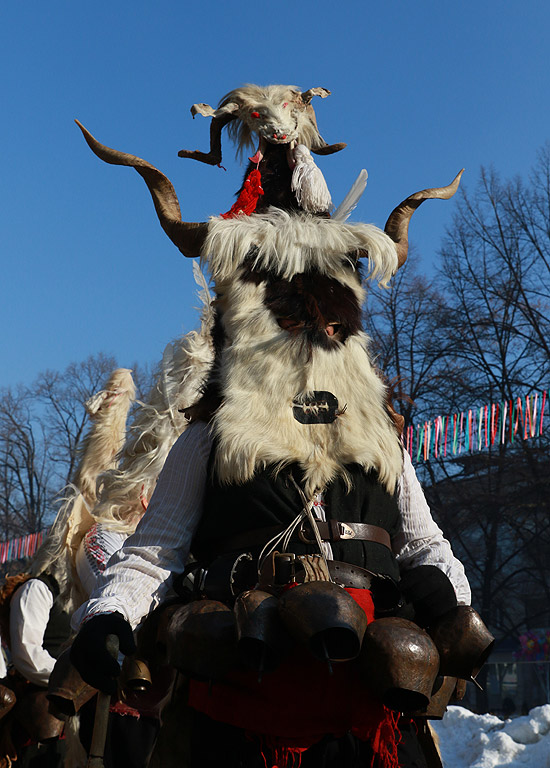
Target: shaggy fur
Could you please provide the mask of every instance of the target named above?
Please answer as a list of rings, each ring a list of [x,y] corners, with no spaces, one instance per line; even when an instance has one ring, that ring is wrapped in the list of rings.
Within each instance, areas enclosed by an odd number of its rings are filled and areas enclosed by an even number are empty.
[[[196,401],[213,362],[214,352],[211,331],[213,323],[213,311],[207,286],[197,264],[194,277],[203,289],[200,295],[203,305],[200,330],[191,332],[166,347],[155,382],[146,403],[141,403],[129,431],[126,442],[121,452],[119,466],[100,477],[99,501],[92,513],[97,520],[108,523],[111,528],[129,533],[133,532],[154,489],[158,475],[174,442],[187,426],[188,420],[182,411]]]
[[[96,500],[96,480],[101,472],[115,466],[117,461],[116,457],[124,439],[128,410],[135,396],[135,388],[129,369],[117,369],[112,374],[103,390],[95,395],[85,405],[93,421],[92,425],[82,444],[79,463],[73,477],[73,483],[69,488],[69,492],[47,536],[33,559],[30,570],[34,577],[45,572],[51,574],[59,584],[61,599],[69,610],[75,610],[87,597],[76,574],[75,557],[81,540],[94,521],[91,512]]]
[[[342,278],[342,262],[347,259],[352,263],[358,255],[368,255],[369,278],[378,280],[385,287],[398,266],[395,244],[385,233],[374,225],[341,223],[307,214],[294,214],[275,208],[266,213],[242,216],[233,219],[211,218],[209,226],[208,235],[202,250],[203,259],[207,262],[212,275],[218,284],[234,278],[237,269],[247,259],[252,261],[253,268],[274,271],[286,279],[307,271],[315,271],[337,279]]]
[[[232,328],[241,327],[240,331],[223,353],[221,367],[224,402],[214,416],[213,429],[219,443],[216,468],[220,479],[226,482],[244,482],[252,477],[256,469],[271,464],[282,465],[298,461],[304,472],[305,490],[308,495],[324,487],[339,474],[345,475],[344,465],[356,462],[366,469],[377,468],[381,480],[392,493],[401,470],[401,452],[394,427],[384,406],[386,394],[384,386],[369,362],[366,337],[362,332],[347,339],[337,354],[317,347],[308,352],[299,338],[294,338],[280,329],[263,305],[262,286],[238,283],[231,290],[230,305],[236,309],[224,317]],[[292,403],[296,396],[314,390],[326,390],[334,394],[345,412],[329,425],[301,425],[293,418]]]
[[[251,478],[256,469],[272,464],[279,466],[297,461],[303,469],[306,493],[311,494],[324,487],[338,475],[345,475],[344,465],[355,462],[367,469],[375,468],[386,487],[392,492],[401,471],[402,456],[396,432],[385,406],[386,390],[370,362],[367,336],[352,326],[342,339],[329,340],[331,346],[307,343],[307,333],[289,333],[277,324],[280,303],[270,295],[277,278],[291,281],[311,275],[311,288],[316,276],[339,283],[339,290],[353,297],[355,308],[362,306],[364,295],[350,252],[369,248],[371,274],[386,282],[396,265],[395,246],[375,227],[339,224],[302,214],[292,215],[275,210],[266,216],[250,216],[227,221],[213,220],[204,252],[217,282],[218,305],[227,341],[219,360],[219,385],[224,401],[213,417],[213,430],[218,442],[216,470],[221,481],[242,483]],[[334,393],[343,412],[332,424],[301,425],[293,417],[292,402],[317,389]],[[309,318],[309,328],[318,319]]]
[[[295,86],[281,85],[260,86],[252,84],[247,84],[239,88],[232,90],[221,99],[218,107],[222,108],[230,104],[237,104],[238,108],[235,113],[238,119],[228,123],[228,134],[237,146],[239,155],[243,155],[247,149],[252,148],[258,134],[272,134],[274,127],[286,134],[289,141],[293,139],[311,149],[317,149],[325,144],[319,133],[313,111],[302,101],[300,89]],[[252,113],[259,113],[259,118],[251,117]]]
[[[73,482],[84,497],[90,508],[96,503],[96,484],[98,475],[116,464],[115,458],[122,446],[125,438],[127,416],[131,404],[135,398],[135,386],[129,369],[116,369],[111,376],[104,390],[98,393],[86,403],[86,408],[93,423],[79,450],[81,460],[73,478]]]
[[[215,468],[222,482],[245,482],[261,467],[298,462],[303,469],[306,493],[310,494],[324,487],[339,474],[345,476],[344,464],[359,463],[367,470],[375,467],[387,489],[393,491],[401,469],[401,452],[395,429],[385,406],[386,390],[370,362],[367,336],[359,331],[355,316],[365,297],[354,261],[360,253],[368,252],[370,275],[385,285],[398,264],[394,243],[382,232],[372,225],[348,225],[304,214],[272,209],[266,214],[226,220],[212,218],[203,254],[216,281],[217,301],[227,342],[219,357],[213,386],[222,394],[222,404],[213,417],[213,429],[219,445]],[[329,391],[337,397],[341,414],[332,424],[302,425],[293,418],[292,401],[315,390]],[[346,318],[346,332],[318,343],[323,323]],[[304,330],[290,333],[278,325],[281,315],[304,319]],[[335,299],[347,297],[340,316],[330,317],[331,308],[328,296],[332,290]],[[302,308],[295,302],[303,298]]]

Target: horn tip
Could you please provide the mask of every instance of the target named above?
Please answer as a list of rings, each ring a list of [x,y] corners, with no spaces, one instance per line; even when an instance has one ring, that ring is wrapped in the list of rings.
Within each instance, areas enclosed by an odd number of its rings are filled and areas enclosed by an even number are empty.
[[[449,186],[449,190],[451,191],[451,195],[449,196],[453,196],[458,188],[459,185],[463,174],[465,170],[463,167],[455,177]]]

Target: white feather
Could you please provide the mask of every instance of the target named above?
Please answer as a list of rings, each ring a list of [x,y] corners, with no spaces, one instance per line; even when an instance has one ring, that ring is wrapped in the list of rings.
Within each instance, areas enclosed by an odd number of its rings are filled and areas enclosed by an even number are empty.
[[[361,197],[365,190],[367,184],[368,174],[366,170],[362,169],[354,183],[344,199],[333,214],[331,219],[343,222],[347,220],[357,205]]]

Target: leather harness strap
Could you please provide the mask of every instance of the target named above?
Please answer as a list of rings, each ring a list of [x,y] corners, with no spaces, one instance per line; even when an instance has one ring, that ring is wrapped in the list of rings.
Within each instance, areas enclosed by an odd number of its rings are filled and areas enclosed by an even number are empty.
[[[389,533],[384,529],[378,526],[360,523],[350,523],[331,520],[327,521],[316,521],[322,541],[332,543],[349,540],[371,541],[382,545],[391,550],[391,541]],[[223,543],[223,551],[228,552],[265,545],[271,539],[284,531],[280,525],[243,532],[227,539]],[[291,541],[300,541],[304,543],[314,543],[315,539],[309,522],[305,519],[292,536]]]

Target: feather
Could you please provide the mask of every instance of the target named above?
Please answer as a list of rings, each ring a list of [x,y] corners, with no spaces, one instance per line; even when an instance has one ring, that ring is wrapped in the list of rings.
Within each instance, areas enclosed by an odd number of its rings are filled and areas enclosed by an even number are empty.
[[[208,284],[198,261],[194,259],[193,262],[193,276],[195,281],[199,288],[198,295],[200,301],[205,309],[209,307],[212,298],[210,292]]]
[[[367,184],[368,174],[366,170],[362,169],[347,195],[338,207],[332,216],[332,219],[343,222],[347,220],[357,205],[361,197],[365,190]]]

